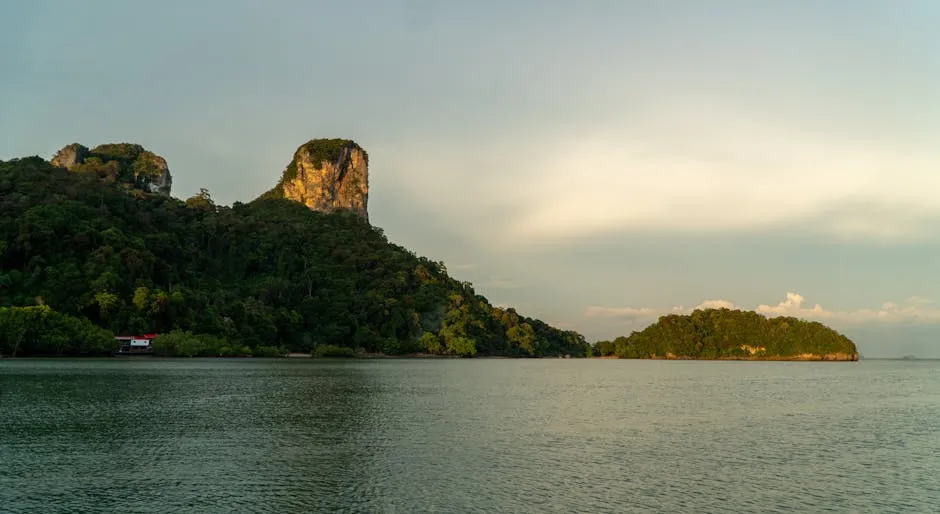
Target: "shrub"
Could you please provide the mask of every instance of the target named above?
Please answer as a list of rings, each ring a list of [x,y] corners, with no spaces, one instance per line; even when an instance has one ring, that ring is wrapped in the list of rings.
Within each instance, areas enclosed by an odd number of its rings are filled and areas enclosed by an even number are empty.
[[[357,356],[357,352],[352,348],[326,344],[317,346],[314,352],[314,357],[337,357],[348,358]]]
[[[92,354],[104,354],[114,349],[115,343],[113,334],[83,318],[66,315],[56,311],[45,305],[24,307],[0,307],[0,355],[18,356],[50,354],[63,355]]]
[[[438,336],[431,332],[425,332],[421,337],[419,341],[422,348],[425,351],[432,354],[437,354],[441,353],[443,349]]]
[[[257,357],[281,357],[285,356],[288,352],[286,347],[280,346],[267,346],[263,345],[255,348],[253,354]]]
[[[474,356],[477,352],[476,344],[472,339],[465,337],[458,336],[448,339],[447,344],[448,350],[452,353],[461,356]]]
[[[175,330],[168,333],[162,334],[155,338],[152,344],[154,354],[173,357],[181,356],[186,357],[223,357],[252,355],[251,349],[242,345],[233,345],[223,338],[206,334],[194,334],[188,331]]]

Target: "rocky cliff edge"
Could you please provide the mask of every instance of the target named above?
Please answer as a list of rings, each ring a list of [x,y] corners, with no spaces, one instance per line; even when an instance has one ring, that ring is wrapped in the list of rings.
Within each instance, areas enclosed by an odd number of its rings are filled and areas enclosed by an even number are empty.
[[[353,141],[345,139],[314,139],[300,146],[295,152],[293,158],[285,170],[279,183],[265,196],[269,197],[284,198],[301,203],[313,210],[324,212],[348,211],[368,222],[368,156],[365,150]]]
[[[126,187],[164,196],[170,196],[172,184],[172,178],[165,159],[136,144],[123,143],[99,145],[91,150],[77,142],[61,148],[51,160],[51,164],[65,168],[72,172],[94,173],[103,180],[123,183]]]

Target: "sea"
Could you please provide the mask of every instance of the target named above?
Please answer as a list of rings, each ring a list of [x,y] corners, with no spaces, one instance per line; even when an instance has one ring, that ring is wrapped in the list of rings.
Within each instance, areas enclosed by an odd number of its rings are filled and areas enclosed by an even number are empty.
[[[864,360],[857,362],[799,362],[457,359],[319,360],[311,359],[133,359],[0,359],[0,513],[296,513],[319,512],[407,513],[800,512],[940,512],[940,361]]]

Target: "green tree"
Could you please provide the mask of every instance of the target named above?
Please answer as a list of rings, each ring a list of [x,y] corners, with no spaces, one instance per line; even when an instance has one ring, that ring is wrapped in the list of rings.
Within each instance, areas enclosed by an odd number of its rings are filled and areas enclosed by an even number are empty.
[[[433,354],[440,354],[443,350],[439,337],[435,334],[431,332],[425,332],[420,339],[420,346],[427,352]]]
[[[474,356],[477,354],[477,350],[475,342],[467,337],[453,337],[447,340],[447,350],[451,353],[461,356]]]

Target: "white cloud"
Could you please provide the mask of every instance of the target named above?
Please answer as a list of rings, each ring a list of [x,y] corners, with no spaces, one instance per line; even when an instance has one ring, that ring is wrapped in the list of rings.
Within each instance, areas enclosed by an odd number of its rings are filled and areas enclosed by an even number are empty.
[[[787,291],[785,300],[774,306],[761,304],[755,310],[756,312],[770,316],[778,315],[783,316],[791,316],[806,313],[812,313],[818,316],[826,312],[821,305],[817,304],[811,309],[807,309],[802,306],[805,300],[803,296]]]
[[[940,323],[940,309],[930,300],[919,297],[912,297],[900,304],[886,302],[879,308],[867,308],[852,310],[827,310],[821,304],[816,304],[811,307],[804,306],[805,299],[800,295],[788,292],[785,300],[777,305],[760,305],[754,310],[769,317],[778,316],[792,316],[800,318],[842,325],[853,325],[875,323]]]
[[[719,309],[723,308],[732,309],[736,309],[736,306],[731,302],[724,300],[706,300],[694,308],[699,309]]]
[[[788,316],[843,326],[879,323],[940,323],[940,308],[933,301],[920,297],[912,297],[900,304],[887,302],[878,308],[866,308],[851,310],[828,310],[819,304],[807,305],[804,297],[796,293],[788,292],[784,300],[775,305],[763,304],[757,306],[754,311],[769,317]],[[696,309],[719,308],[736,308],[734,304],[725,300],[709,300],[691,309],[682,307],[660,308],[643,308],[625,307],[617,308],[592,306],[586,309],[585,316],[593,318],[602,318],[619,319],[626,321],[652,321],[663,315],[670,314],[687,314]]]
[[[609,307],[591,306],[586,309],[585,314],[588,317],[603,318],[615,318],[629,320],[654,319],[662,315],[673,313],[684,313],[682,307],[677,307],[670,309],[646,308],[619,307]]]

